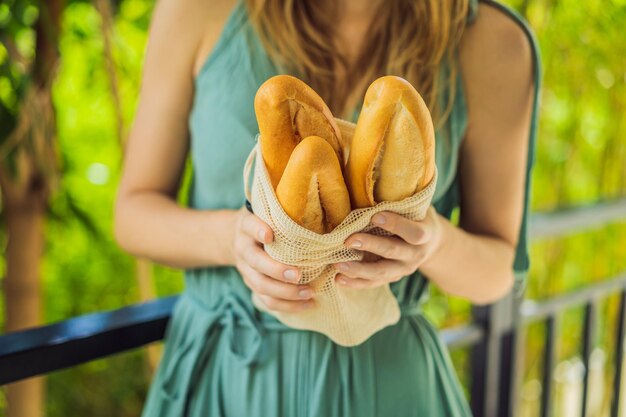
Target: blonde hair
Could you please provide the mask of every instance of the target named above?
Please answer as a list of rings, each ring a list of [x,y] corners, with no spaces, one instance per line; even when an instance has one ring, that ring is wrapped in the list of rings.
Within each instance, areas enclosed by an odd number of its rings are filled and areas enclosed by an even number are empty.
[[[453,105],[453,99],[443,100],[442,92],[447,89],[448,98],[455,95],[457,74],[456,51],[467,20],[469,0],[380,0],[372,26],[362,44],[361,53],[351,66],[337,51],[334,42],[339,6],[337,0],[246,0],[250,19],[271,59],[284,71],[294,72],[309,84],[326,102],[336,116],[350,119],[352,109],[363,97],[367,86],[378,77],[384,75],[399,75],[412,83],[423,97],[432,113],[436,126],[442,126]],[[345,80],[338,80],[338,67],[345,76]],[[444,63],[448,65],[448,71],[442,71]]]

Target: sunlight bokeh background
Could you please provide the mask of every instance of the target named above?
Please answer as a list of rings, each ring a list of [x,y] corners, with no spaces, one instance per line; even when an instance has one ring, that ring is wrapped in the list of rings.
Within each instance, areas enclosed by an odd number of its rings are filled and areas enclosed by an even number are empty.
[[[144,51],[154,0],[116,0],[112,24],[111,53],[106,54],[101,15],[90,1],[68,1],[62,15],[62,32],[59,40],[61,61],[53,92],[56,111],[62,178],[58,191],[53,195],[45,229],[46,238],[42,272],[45,305],[44,322],[49,323],[85,313],[112,309],[138,302],[139,294],[134,260],[118,248],[112,237],[112,209],[122,161],[120,134],[129,131],[138,97]],[[593,203],[626,196],[626,35],[626,0],[508,0],[508,4],[529,20],[541,45],[544,68],[544,86],[533,188],[532,206],[535,211],[548,211],[563,207]],[[72,415],[107,416],[138,416],[150,378],[145,348],[51,374],[47,383],[46,415],[53,417]],[[534,242],[526,296],[537,300],[626,272],[626,221],[622,223],[564,238]],[[37,16],[37,1],[0,3],[0,31],[13,34],[22,56],[32,56],[34,40],[33,23]],[[540,326],[530,327],[526,345],[524,382],[521,393],[524,416],[535,415],[543,341]],[[580,354],[581,311],[574,310],[563,315],[558,357],[565,376]],[[426,307],[427,314],[439,327],[467,322],[470,306],[462,300],[447,297],[434,290]],[[602,305],[597,358],[599,381],[609,380],[602,370],[611,364],[612,328],[617,304],[612,299]],[[11,62],[4,44],[0,44],[0,101],[5,108],[16,112],[18,97],[10,80]],[[176,293],[182,289],[182,272],[154,265],[151,272],[158,297]],[[453,356],[462,378],[466,384],[467,354],[455,351]],[[6,231],[0,227],[0,249],[6,246]],[[4,416],[5,398],[0,388],[0,416]],[[118,89],[111,89],[111,67],[114,71]],[[3,322],[3,297],[0,297],[0,327]],[[0,258],[0,277],[4,276],[4,258]]]

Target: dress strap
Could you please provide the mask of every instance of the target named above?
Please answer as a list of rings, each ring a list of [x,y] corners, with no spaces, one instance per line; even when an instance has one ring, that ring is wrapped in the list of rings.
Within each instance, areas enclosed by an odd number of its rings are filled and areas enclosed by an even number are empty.
[[[477,0],[469,0],[468,8],[467,23],[472,24],[475,19],[477,15],[478,9],[478,5],[479,1]]]

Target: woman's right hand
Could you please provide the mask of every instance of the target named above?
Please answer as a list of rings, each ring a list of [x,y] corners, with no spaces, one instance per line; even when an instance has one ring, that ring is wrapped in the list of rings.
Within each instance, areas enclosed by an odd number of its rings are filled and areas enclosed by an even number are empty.
[[[270,227],[257,216],[251,213],[243,206],[236,214],[234,225],[234,235],[232,245],[232,251],[234,264],[242,276],[244,283],[262,300],[269,310],[285,312],[297,312],[314,306],[313,293],[311,286],[297,284],[301,273],[298,268],[283,264],[271,258],[264,250],[262,244],[273,242],[273,233]]]

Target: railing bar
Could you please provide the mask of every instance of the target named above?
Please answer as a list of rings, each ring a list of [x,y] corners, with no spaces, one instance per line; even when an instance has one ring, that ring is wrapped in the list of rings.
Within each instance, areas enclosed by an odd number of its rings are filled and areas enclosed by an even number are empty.
[[[529,229],[530,238],[534,240],[541,239],[562,237],[584,231],[596,229],[605,226],[618,220],[626,218],[626,197],[612,202],[597,203],[593,205],[564,209],[546,213],[533,213],[530,220]]]
[[[597,308],[596,303],[590,302],[585,305],[584,316],[584,322],[582,338],[583,345],[582,348],[582,356],[585,373],[583,383],[582,395],[581,416],[586,417],[589,392],[589,385],[590,375],[589,366],[591,351],[593,350],[596,331],[596,320]]]
[[[472,306],[472,318],[473,322],[481,326],[484,330],[484,335],[478,343],[472,346],[470,354],[470,404],[472,415],[479,417],[483,417],[488,415],[487,406],[487,387],[489,383],[490,377],[488,370],[490,339],[490,334],[493,330],[493,326],[490,325],[490,314],[494,306]]]
[[[511,313],[509,329],[502,334],[502,351],[500,359],[500,382],[498,410],[497,415],[501,417],[513,417],[516,411],[518,399],[517,394],[519,390],[520,378],[523,373],[523,354],[521,354],[524,344],[524,329],[520,324],[519,317],[519,307],[522,299],[516,297],[511,297]]]
[[[554,315],[566,309],[610,296],[626,287],[626,271],[611,279],[597,283],[579,290],[555,297],[546,301],[538,302],[527,300],[522,303],[520,313],[522,321],[526,324],[538,321],[544,320],[549,316]]]
[[[440,332],[441,338],[449,348],[459,348],[476,344],[481,340],[484,334],[483,329],[475,324],[470,324],[461,326],[445,329]]]
[[[89,314],[46,326],[7,334],[0,336],[0,385],[74,366],[103,357],[145,345],[151,342],[162,339],[171,311],[177,300],[176,295],[137,305],[129,306],[114,311]]]
[[[555,345],[556,321],[556,316],[549,316],[546,321],[545,330],[546,341],[544,350],[543,363],[543,378],[541,395],[540,416],[543,417],[551,417],[551,410],[552,384],[556,352]]]
[[[524,349],[526,338],[526,329],[519,324],[517,321],[516,324],[514,351],[511,373],[512,373],[511,380],[511,387],[509,393],[509,410],[505,417],[513,417],[517,411],[520,398],[520,387],[522,383],[524,371],[523,373],[525,361]]]
[[[502,337],[500,367],[500,383],[498,403],[498,416],[511,417],[514,411],[512,406],[515,402],[513,397],[515,394],[513,387],[515,386],[515,381],[517,357],[518,330],[516,326],[514,329],[509,332],[504,333]]]
[[[617,337],[616,346],[616,351],[615,374],[613,384],[613,395],[611,405],[611,417],[617,417],[619,411],[622,374],[624,347],[625,326],[626,312],[626,290],[622,290],[620,298],[619,312],[616,337]]]
[[[154,300],[141,304],[136,304],[111,311],[92,313],[48,325],[0,335],[0,359],[10,358],[11,355],[23,354],[33,350],[39,351],[43,349],[66,345],[82,340],[98,336],[103,333],[116,331],[153,322],[168,320],[172,309],[178,299],[177,295]]]

